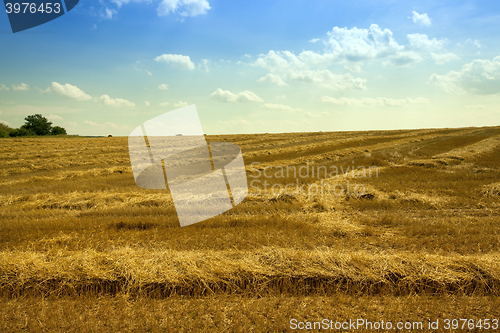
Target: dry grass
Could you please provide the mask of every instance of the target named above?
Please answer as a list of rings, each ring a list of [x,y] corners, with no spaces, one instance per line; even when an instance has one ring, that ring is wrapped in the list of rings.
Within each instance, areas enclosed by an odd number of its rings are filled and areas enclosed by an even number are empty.
[[[207,140],[236,142],[242,148],[249,178],[256,175],[255,169],[268,170],[272,177],[257,176],[258,186],[251,187],[249,196],[234,209],[212,219],[180,229],[170,194],[166,191],[144,190],[135,186],[129,162],[126,138],[44,138],[0,139],[0,293],[5,304],[0,331],[59,331],[71,326],[76,331],[102,331],[105,320],[89,320],[90,312],[79,304],[98,303],[100,318],[109,318],[106,309],[123,319],[129,313],[144,326],[128,322],[131,331],[287,331],[286,319],[296,312],[299,318],[316,306],[318,316],[323,305],[338,299],[347,304],[360,297],[375,310],[368,317],[378,319],[405,317],[407,311],[421,315],[420,298],[431,305],[425,316],[466,315],[459,308],[475,304],[477,316],[498,315],[498,307],[491,307],[500,292],[500,162],[499,127],[458,129],[211,136]],[[308,166],[342,168],[338,175],[276,176],[275,172],[288,165],[298,168]],[[278,194],[270,189],[272,185],[294,184],[298,182],[305,192]],[[353,165],[376,168],[376,176],[360,177],[350,169]],[[365,190],[361,193],[335,193],[335,185],[347,187],[348,181],[351,187],[359,183]],[[165,304],[192,307],[197,315],[175,310],[159,315]],[[367,315],[368,307],[351,311],[335,310],[334,316]],[[282,306],[265,306],[273,317],[263,317],[255,306],[277,302]],[[112,331],[122,331],[120,321],[114,321],[108,328]],[[57,310],[60,326],[45,313]],[[140,318],[148,306],[153,303],[153,314]],[[89,325],[80,324],[70,316],[87,318]],[[314,186],[326,188],[321,192],[306,192]],[[398,295],[406,295],[407,307],[403,306]],[[232,316],[225,307],[243,312]],[[190,320],[180,324],[181,314],[187,315]],[[249,168],[252,162],[261,163],[255,168]],[[211,303],[211,299],[221,302],[220,306]],[[26,299],[34,299],[32,307]]]
[[[444,319],[458,318],[481,319],[499,317],[500,299],[496,297],[446,296],[430,296],[426,295],[410,296],[353,296],[340,293],[332,297],[316,296],[292,296],[250,297],[235,295],[221,295],[199,298],[176,296],[163,299],[140,298],[135,300],[123,296],[111,297],[92,297],[31,298],[0,299],[0,331],[5,332],[208,332],[295,332],[290,327],[290,320],[294,318],[301,322],[312,321],[319,321],[324,318],[340,322],[361,318],[373,322],[382,320],[394,323],[401,322],[424,322],[440,320],[440,331],[450,331],[443,329]],[[476,330],[483,333],[489,330]],[[377,332],[385,332],[388,330],[377,330]],[[388,332],[398,332],[393,329]]]

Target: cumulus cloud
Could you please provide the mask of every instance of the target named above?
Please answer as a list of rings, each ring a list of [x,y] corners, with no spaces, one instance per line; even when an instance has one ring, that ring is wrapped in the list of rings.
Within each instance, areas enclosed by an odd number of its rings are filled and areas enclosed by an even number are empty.
[[[412,34],[408,34],[407,37],[409,41],[409,47],[414,49],[435,50],[442,49],[450,42],[446,39],[437,40],[436,38],[431,39],[425,34],[416,33]]]
[[[146,101],[144,102],[146,106],[150,106],[150,102],[148,101]]]
[[[432,24],[431,20],[428,16],[427,13],[421,14],[415,11],[412,11],[413,17],[412,15],[413,22],[424,26],[429,26]]]
[[[12,127],[10,123],[6,121],[0,121],[0,123],[1,123],[7,126]]]
[[[419,98],[394,99],[382,97],[372,98],[366,98],[358,99],[345,97],[335,98],[327,96],[323,96],[320,100],[324,103],[328,103],[336,105],[349,106],[358,106],[381,107],[394,107],[407,105],[411,104],[415,104],[428,103],[429,101],[428,99],[419,97]]]
[[[315,38],[310,40],[309,41],[309,42],[314,43],[318,42],[319,41],[321,40],[319,38]]]
[[[19,84],[21,85],[12,85],[13,89],[13,90],[20,91],[25,91],[30,89],[30,86],[24,83]]]
[[[171,103],[168,102],[163,102],[159,103],[159,106],[163,106],[161,107],[167,106]]]
[[[212,93],[210,97],[217,100],[221,102],[263,102],[261,98],[254,93],[250,91],[245,91],[235,94],[227,90],[223,90],[219,88]]]
[[[271,110],[290,111],[301,110],[299,109],[295,109],[287,105],[279,104],[266,103],[262,105],[261,108]]]
[[[350,29],[335,27],[328,33],[324,43],[326,47],[323,53],[307,50],[303,51],[297,55],[289,51],[277,51],[271,50],[266,54],[261,54],[252,65],[267,69],[269,73],[259,79],[258,82],[268,82],[282,87],[293,81],[299,81],[335,90],[366,89],[366,80],[349,74],[334,74],[327,67],[341,64],[351,72],[361,72],[361,64],[367,62],[381,61],[383,65],[392,65],[398,67],[409,66],[420,62],[426,57],[430,57],[430,53],[443,49],[446,54],[445,47],[449,40],[430,38],[424,34],[407,34],[408,45],[400,45],[395,39],[391,30],[381,28],[376,24],[372,24],[368,29],[364,29],[355,27]],[[439,62],[451,59],[452,55],[448,54],[439,58]]]
[[[269,73],[259,79],[258,82],[268,82],[282,87],[293,81],[300,81],[336,90],[357,89],[366,89],[366,80],[349,74],[339,74],[331,72],[328,67],[332,66],[341,65],[352,73],[361,72],[362,63],[379,61],[384,65],[391,65],[397,67],[410,66],[420,62],[425,58],[432,58],[431,52],[435,54],[434,59],[440,63],[451,60],[455,57],[444,49],[450,41],[446,39],[431,38],[424,34],[415,33],[407,35],[408,43],[404,45],[399,44],[394,37],[392,31],[388,29],[383,29],[376,24],[372,24],[369,28],[345,28],[335,27],[327,33],[327,37],[324,41],[325,49],[322,53],[309,50],[303,51],[297,55],[289,51],[277,51],[271,50],[266,54],[261,54],[252,65],[267,69]]]
[[[63,85],[56,82],[52,82],[50,87],[45,90],[45,92],[55,93],[78,101],[85,101],[90,100],[93,98],[77,87],[73,85],[67,83]]]
[[[270,73],[265,76],[260,78],[257,82],[261,83],[266,82],[268,82],[274,84],[278,86],[288,86],[288,84],[282,80],[282,78],[275,74]]]
[[[388,29],[381,29],[377,24],[373,24],[367,29],[359,29],[355,27],[351,29],[335,27],[328,34],[329,39],[326,43],[334,57],[340,59],[344,59],[355,62],[371,59],[379,59],[394,55],[403,50],[404,47],[398,44],[395,40],[392,32]]]
[[[111,98],[107,95],[103,95],[97,100],[99,101],[104,105],[105,105],[118,108],[123,107],[134,107],[135,105],[134,103],[124,99],[118,98],[113,99]]]
[[[490,95],[500,93],[500,56],[496,56],[492,61],[485,59],[477,59],[464,65],[460,71],[451,71],[447,74],[443,75],[439,75],[435,73],[430,76],[430,81],[443,89],[449,93],[463,93],[463,92],[480,95]]]
[[[271,73],[259,79],[258,82],[271,82],[280,85],[286,84],[283,79],[313,84],[336,90],[353,89],[365,89],[366,79],[354,78],[350,73],[337,75],[326,69],[310,69],[311,63],[315,61],[309,59],[304,62],[304,52],[298,57],[290,51],[276,52],[271,50],[265,55],[260,55],[253,65],[268,69]],[[308,53],[306,57],[310,57],[312,53]]]
[[[194,64],[191,60],[189,56],[186,56],[178,54],[163,54],[163,55],[156,57],[154,60],[158,62],[164,62],[169,63],[174,67],[181,69],[184,69],[193,70],[196,68]]]
[[[188,103],[184,101],[180,101],[176,103],[174,103],[174,107],[183,107],[188,106]]]
[[[11,89],[3,84],[0,84],[0,91],[3,90],[8,91],[6,90],[10,90]]]
[[[440,65],[446,63],[450,61],[459,59],[459,57],[453,53],[434,54],[432,51],[431,56],[435,61],[437,65]]]
[[[168,85],[166,84],[162,84],[158,86],[158,89],[161,90],[168,90]]]
[[[158,5],[157,11],[159,16],[165,16],[171,13],[179,13],[179,15],[186,17],[191,17],[206,14],[211,8],[207,0],[163,0],[159,6]]]

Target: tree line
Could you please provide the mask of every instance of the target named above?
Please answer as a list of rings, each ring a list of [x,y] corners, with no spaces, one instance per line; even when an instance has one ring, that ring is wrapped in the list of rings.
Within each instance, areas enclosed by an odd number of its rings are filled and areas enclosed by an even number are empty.
[[[4,124],[0,123],[0,137],[9,137],[37,136],[56,135],[66,135],[67,133],[65,128],[58,126],[52,126],[52,122],[51,122],[45,117],[40,114],[36,114],[25,117],[25,124],[18,128],[11,128]]]

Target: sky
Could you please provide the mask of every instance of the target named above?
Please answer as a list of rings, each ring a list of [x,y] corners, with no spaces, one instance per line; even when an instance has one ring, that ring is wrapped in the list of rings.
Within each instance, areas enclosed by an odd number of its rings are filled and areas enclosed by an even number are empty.
[[[500,1],[373,1],[340,1],[148,0],[82,0],[73,10],[50,22],[22,32],[12,33],[6,12],[0,13],[0,121],[14,127],[22,126],[25,116],[40,113],[55,124],[66,128],[69,134],[125,136],[142,123],[161,114],[195,103],[205,133],[212,134],[340,131],[488,126],[500,126]]]

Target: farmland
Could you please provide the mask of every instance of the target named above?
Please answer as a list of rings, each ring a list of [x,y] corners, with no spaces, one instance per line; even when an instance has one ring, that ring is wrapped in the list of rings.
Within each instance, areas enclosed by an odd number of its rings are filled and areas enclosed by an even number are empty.
[[[500,299],[500,128],[496,127],[353,132],[330,132],[207,136],[208,142],[233,142],[241,147],[248,177],[249,195],[238,207],[196,225],[180,228],[169,191],[141,189],[135,184],[129,160],[126,137],[95,138],[73,137],[15,138],[0,139],[0,331],[75,331],[79,332],[104,331],[288,331],[289,320],[354,319],[418,321],[440,318],[499,318]]]

